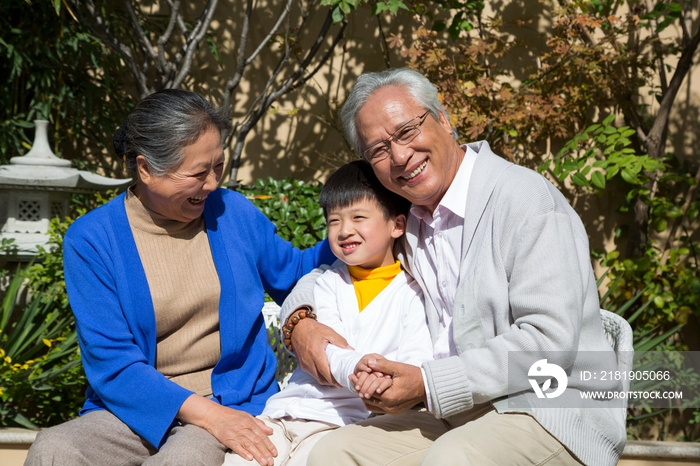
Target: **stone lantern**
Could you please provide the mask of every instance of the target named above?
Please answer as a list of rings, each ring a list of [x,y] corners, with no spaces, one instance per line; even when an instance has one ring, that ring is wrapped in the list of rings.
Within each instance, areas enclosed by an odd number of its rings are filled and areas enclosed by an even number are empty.
[[[48,120],[35,120],[35,134],[33,146],[26,155],[10,158],[10,165],[0,165],[0,241],[4,239],[14,239],[13,246],[17,248],[11,253],[13,260],[28,260],[37,254],[37,246],[46,247],[49,239],[47,235],[50,218],[67,216],[71,193],[91,193],[113,189],[124,188],[129,185],[132,179],[113,179],[73,168],[71,161],[59,158],[53,153],[49,145],[47,134]]]

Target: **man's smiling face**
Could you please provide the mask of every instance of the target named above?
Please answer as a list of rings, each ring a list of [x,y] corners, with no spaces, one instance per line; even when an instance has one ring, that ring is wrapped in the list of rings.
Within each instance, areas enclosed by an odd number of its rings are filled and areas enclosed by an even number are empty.
[[[384,186],[415,204],[423,206],[433,211],[437,206],[454,179],[461,163],[463,153],[452,136],[452,128],[444,115],[440,114],[438,119],[429,114],[420,127],[420,134],[404,146],[391,141],[391,156],[372,164],[375,174]],[[357,113],[356,124],[360,145],[360,152],[380,141],[385,140],[404,124],[425,113],[426,109],[420,106],[405,89],[399,86],[386,86],[373,93]]]

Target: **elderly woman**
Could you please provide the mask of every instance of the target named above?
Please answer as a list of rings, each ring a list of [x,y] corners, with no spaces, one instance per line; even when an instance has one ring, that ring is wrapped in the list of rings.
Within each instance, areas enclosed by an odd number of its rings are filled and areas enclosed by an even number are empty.
[[[90,384],[81,417],[39,433],[25,464],[80,465],[107,465],[144,464],[220,465],[228,448],[263,465],[272,463],[276,450],[266,436],[272,432],[257,418],[268,397],[279,390],[275,381],[276,358],[268,344],[261,310],[265,290],[279,303],[299,278],[319,264],[330,263],[334,258],[325,241],[314,248],[301,252],[279,237],[273,224],[241,194],[216,188],[224,167],[221,132],[227,125],[227,118],[194,92],[168,90],[148,96],[137,106],[114,136],[115,149],[136,176],[136,182],[126,193],[75,221],[64,238],[65,274],[68,294],[76,320],[86,375]]]

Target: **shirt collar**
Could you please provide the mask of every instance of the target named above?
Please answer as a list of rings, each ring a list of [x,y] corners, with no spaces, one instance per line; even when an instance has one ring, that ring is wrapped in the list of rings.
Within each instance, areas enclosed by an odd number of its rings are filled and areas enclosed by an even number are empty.
[[[477,154],[467,143],[459,147],[466,152],[455,177],[447,191],[439,203],[433,215],[429,210],[422,206],[412,205],[410,211],[412,215],[430,225],[433,221],[436,214],[446,209],[453,214],[463,219],[465,214],[467,202],[467,195],[469,186],[469,182],[473,168],[475,158]],[[454,182],[454,180],[459,180],[459,182]]]

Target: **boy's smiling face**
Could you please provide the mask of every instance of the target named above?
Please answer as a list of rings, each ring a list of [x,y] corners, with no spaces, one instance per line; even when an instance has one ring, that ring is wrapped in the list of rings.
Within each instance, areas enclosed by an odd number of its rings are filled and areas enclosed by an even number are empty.
[[[357,266],[368,269],[394,264],[395,260],[392,252],[394,240],[402,235],[405,230],[406,219],[404,215],[399,215],[392,219],[387,220],[382,210],[375,200],[364,199],[346,207],[329,209],[327,217],[328,229],[328,238],[332,252],[341,260],[348,265]]]

